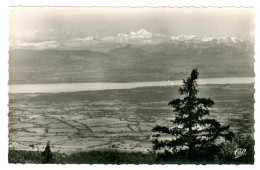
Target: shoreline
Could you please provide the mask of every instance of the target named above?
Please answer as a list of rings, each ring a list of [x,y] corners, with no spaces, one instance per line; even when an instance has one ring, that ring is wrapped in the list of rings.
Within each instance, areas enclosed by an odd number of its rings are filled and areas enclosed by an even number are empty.
[[[100,82],[94,83],[68,83],[46,84],[26,84],[8,85],[9,89],[8,93],[10,94],[25,93],[52,93],[73,92],[90,91],[111,90],[132,89],[136,88],[145,87],[152,87],[175,86],[179,86],[182,84],[182,80],[175,80],[173,81],[162,81],[142,82],[120,83],[98,83]],[[254,82],[254,77],[235,77],[231,78],[219,78],[199,79],[197,84],[201,85],[222,84],[253,84]]]

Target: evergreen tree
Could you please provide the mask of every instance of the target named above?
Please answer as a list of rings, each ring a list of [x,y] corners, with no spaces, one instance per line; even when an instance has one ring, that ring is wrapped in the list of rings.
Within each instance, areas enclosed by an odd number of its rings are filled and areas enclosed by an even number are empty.
[[[49,142],[48,141],[44,151],[42,153],[42,158],[43,158],[42,162],[45,163],[50,163],[51,162],[53,158],[52,157],[52,152],[51,151]]]
[[[197,87],[198,86],[196,81],[198,78],[199,73],[197,69],[193,69],[190,75],[187,80],[183,80],[183,84],[179,90],[179,94],[185,97],[182,99],[174,99],[169,102],[169,106],[171,106],[176,114],[175,119],[171,121],[173,125],[172,127],[161,126],[157,126],[153,128],[153,132],[157,132],[156,138],[153,142],[153,148],[155,151],[165,151],[162,153],[158,152],[158,156],[160,155],[162,159],[171,157],[184,159],[189,161],[202,160],[207,160],[214,159],[214,157],[220,149],[221,139],[219,143],[215,141],[220,138],[231,141],[233,136],[233,132],[229,130],[229,126],[222,126],[217,120],[209,118],[210,113],[208,108],[212,107],[214,105],[214,101],[209,98],[201,98],[197,97],[198,90]]]

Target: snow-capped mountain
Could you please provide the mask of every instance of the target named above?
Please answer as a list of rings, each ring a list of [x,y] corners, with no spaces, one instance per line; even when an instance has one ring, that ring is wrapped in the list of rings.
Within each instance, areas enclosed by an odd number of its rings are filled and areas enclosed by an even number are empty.
[[[200,42],[207,42],[214,41],[218,43],[231,43],[229,42],[236,43],[243,42],[243,40],[241,39],[239,39],[235,37],[205,37],[193,35],[177,35],[179,36],[175,36],[171,37],[171,40],[174,41],[192,41],[197,42],[195,41]]]
[[[180,35],[172,37],[167,42],[161,43],[165,46],[169,46],[179,48],[202,48],[226,46],[237,48],[239,49],[244,48],[248,48],[248,46],[252,46],[253,43],[251,42],[245,41],[241,39],[234,37],[207,37],[192,35]]]
[[[101,51],[108,51],[114,48],[122,47],[127,44],[131,44],[137,46],[145,46],[164,45],[168,45],[181,48],[201,48],[219,45],[229,46],[238,47],[236,48],[246,47],[248,43],[241,39],[234,37],[212,37],[192,35],[181,35],[169,37],[158,33],[153,33],[148,31],[144,29],[141,29],[137,31],[131,31],[128,33],[118,33],[117,35],[113,36],[88,35],[84,35],[84,33],[77,33],[73,32],[57,33],[53,30],[48,30],[45,32],[41,31],[37,31],[25,33],[26,37],[10,38],[10,49],[36,49],[40,50],[45,49],[85,49]]]

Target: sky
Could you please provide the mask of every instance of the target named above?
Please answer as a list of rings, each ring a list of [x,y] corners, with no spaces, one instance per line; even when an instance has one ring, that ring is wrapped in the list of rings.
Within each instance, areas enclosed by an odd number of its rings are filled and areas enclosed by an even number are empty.
[[[124,34],[138,33],[139,30],[144,30],[155,35],[170,36],[186,35],[209,36],[218,36],[216,37],[229,36],[244,39],[252,39],[254,31],[254,8],[109,8],[101,7],[97,8],[69,7],[9,7],[9,34],[10,44],[17,44],[30,45],[30,43],[51,43],[55,46],[55,42],[68,40],[71,44],[71,40],[80,39],[89,40],[94,37],[115,37],[119,34]]]

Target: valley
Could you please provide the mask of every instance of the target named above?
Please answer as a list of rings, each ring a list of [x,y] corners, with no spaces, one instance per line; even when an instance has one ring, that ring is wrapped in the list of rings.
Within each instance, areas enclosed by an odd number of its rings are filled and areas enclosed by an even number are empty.
[[[152,134],[151,129],[156,125],[170,125],[169,121],[174,119],[175,115],[167,103],[174,98],[180,97],[178,93],[178,86],[170,87],[150,87],[116,90],[109,90],[78,92],[60,93],[9,94],[9,148],[17,150],[27,150],[42,151],[49,140],[50,142],[52,151],[64,153],[72,153],[78,151],[83,151],[113,149],[124,151],[135,151],[148,152],[152,150]],[[253,135],[254,131],[254,92],[253,84],[229,84],[225,85],[199,85],[199,96],[208,97],[212,98],[216,103],[211,110],[211,117],[216,119],[225,125],[230,124],[233,131],[245,134]]]

